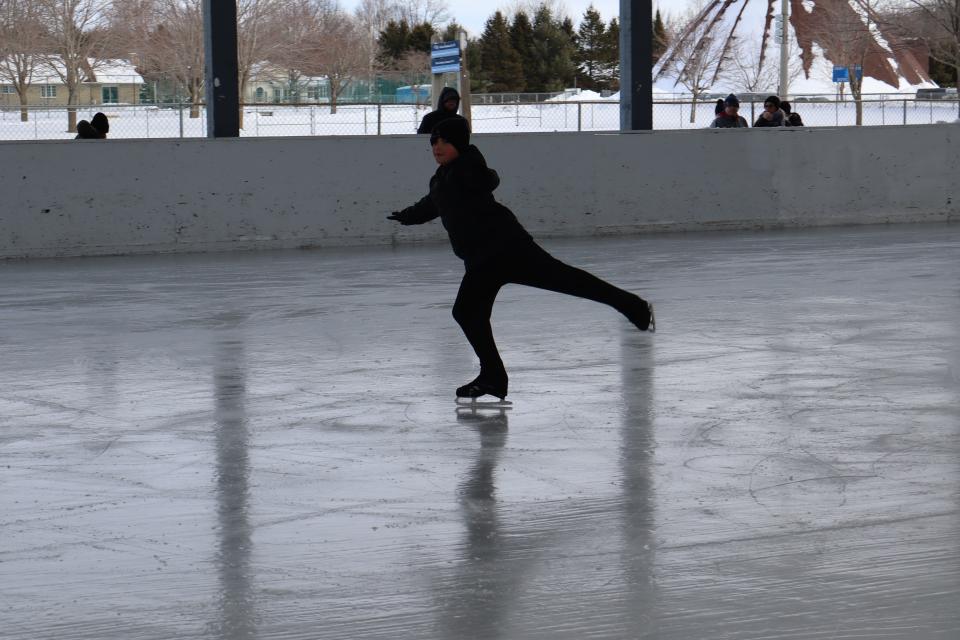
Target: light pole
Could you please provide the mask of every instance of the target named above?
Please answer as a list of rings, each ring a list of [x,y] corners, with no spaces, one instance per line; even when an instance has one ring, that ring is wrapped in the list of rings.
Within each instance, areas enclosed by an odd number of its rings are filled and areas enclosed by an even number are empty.
[[[789,89],[789,56],[789,35],[788,31],[789,21],[789,9],[788,0],[781,0],[781,19],[780,23],[781,27],[780,42],[780,84],[778,92],[780,99],[784,100],[788,99]]]

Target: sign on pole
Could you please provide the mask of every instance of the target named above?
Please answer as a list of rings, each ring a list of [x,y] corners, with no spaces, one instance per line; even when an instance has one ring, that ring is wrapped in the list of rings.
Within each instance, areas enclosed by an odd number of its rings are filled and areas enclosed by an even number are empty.
[[[844,66],[834,66],[833,71],[833,82],[850,83],[850,76],[848,67]],[[862,79],[862,65],[855,65],[854,70],[857,79]]]
[[[460,47],[458,42],[453,41],[451,42],[432,43],[431,48],[431,73],[436,74],[459,72],[461,61]]]

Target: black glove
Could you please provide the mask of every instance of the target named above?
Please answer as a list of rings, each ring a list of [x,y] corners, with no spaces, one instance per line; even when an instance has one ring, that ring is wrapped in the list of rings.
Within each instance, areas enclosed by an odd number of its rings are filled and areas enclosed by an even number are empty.
[[[386,218],[389,220],[393,220],[401,223],[403,226],[408,226],[416,223],[411,221],[412,207],[408,207],[400,211],[395,211],[391,213],[392,214]]]

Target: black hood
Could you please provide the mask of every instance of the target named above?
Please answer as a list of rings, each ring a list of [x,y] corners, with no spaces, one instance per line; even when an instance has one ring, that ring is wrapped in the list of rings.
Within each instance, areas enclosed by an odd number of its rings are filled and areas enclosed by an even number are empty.
[[[446,87],[441,91],[438,102],[437,110],[442,111],[444,102],[445,102],[449,99],[453,98],[460,102],[460,96],[457,90],[451,87]]]

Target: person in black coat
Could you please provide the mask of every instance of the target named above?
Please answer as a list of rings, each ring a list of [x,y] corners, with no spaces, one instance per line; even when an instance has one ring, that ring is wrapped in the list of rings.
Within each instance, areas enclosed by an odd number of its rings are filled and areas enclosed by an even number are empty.
[[[507,283],[522,284],[597,301],[615,308],[642,331],[655,331],[653,305],[638,296],[618,288],[588,273],[557,260],[538,245],[520,223],[510,209],[494,200],[493,192],[500,183],[499,175],[488,167],[482,153],[469,142],[470,133],[467,121],[460,116],[442,121],[431,133],[433,155],[439,166],[430,181],[430,193],[412,205],[387,217],[404,225],[422,224],[439,217],[448,233],[454,253],[465,262],[465,272],[452,312],[480,361],[480,373],[474,380],[456,390],[457,398],[475,398],[488,394],[502,399],[507,395],[508,377],[494,340],[490,323],[493,304],[500,289]]]
[[[756,127],[781,127],[786,125],[786,115],[781,108],[781,102],[778,96],[771,95],[764,100],[764,110],[757,119],[753,126]]]
[[[454,117],[459,117],[457,113],[460,103],[460,96],[456,89],[449,87],[445,87],[441,92],[439,97],[437,109],[424,116],[417,131],[418,134],[431,134],[435,126],[446,119]]]
[[[97,112],[90,121],[82,120],[77,123],[77,135],[74,139],[106,139],[109,131],[109,122],[106,115],[101,112]]]

